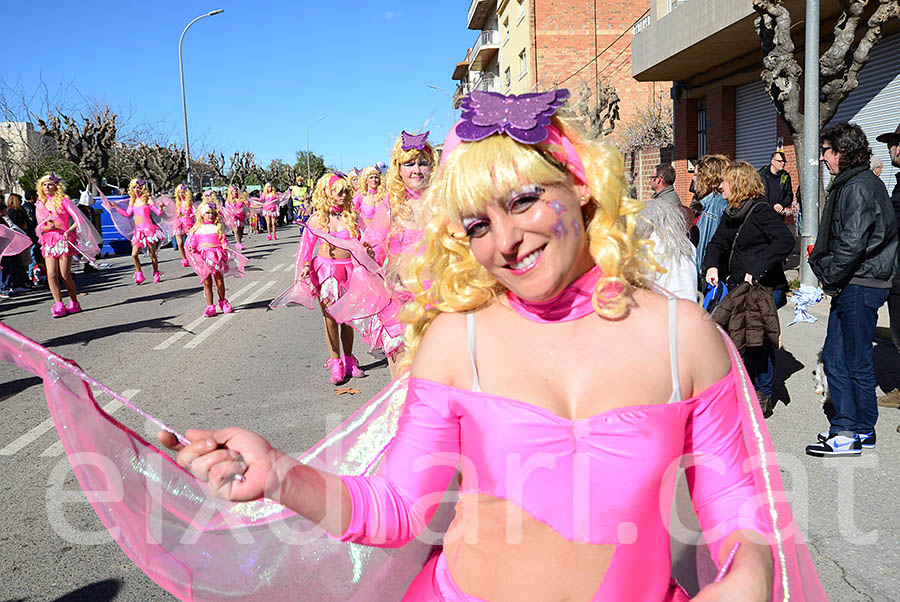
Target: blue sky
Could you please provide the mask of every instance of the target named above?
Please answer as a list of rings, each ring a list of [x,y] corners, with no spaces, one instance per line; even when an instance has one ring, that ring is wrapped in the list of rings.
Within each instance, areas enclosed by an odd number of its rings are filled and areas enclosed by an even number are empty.
[[[221,7],[225,13],[197,21],[185,36],[183,50],[191,152],[195,158],[199,150],[252,151],[263,166],[276,157],[293,163],[296,150],[305,149],[307,123],[318,116],[326,117],[309,128],[311,150],[324,156],[327,163],[347,170],[387,159],[391,144],[401,130],[419,131],[426,123],[433,141],[442,141],[455,117],[446,93],[427,87],[434,84],[453,94],[452,70],[478,34],[466,28],[467,0],[372,1],[352,0],[322,2],[315,0],[278,1],[204,0],[36,2],[4,2],[4,20],[13,36],[5,46],[0,76],[8,84],[30,92],[42,78],[50,89],[71,82],[83,98],[107,102],[115,111],[128,116],[131,126],[150,122],[172,142],[184,143],[178,61],[178,40],[184,27],[195,17]]]

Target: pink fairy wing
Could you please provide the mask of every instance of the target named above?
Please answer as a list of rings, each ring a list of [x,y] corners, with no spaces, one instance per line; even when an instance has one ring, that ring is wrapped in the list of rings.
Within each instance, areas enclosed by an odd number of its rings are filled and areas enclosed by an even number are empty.
[[[102,246],[102,238],[91,222],[69,199],[65,199],[63,203],[67,203],[70,210],[70,214],[74,219],[77,225],[76,230],[76,249],[84,256],[92,261],[100,254]]]
[[[29,237],[1,224],[0,225],[0,257],[5,256],[17,255],[31,246],[32,242]]]
[[[270,302],[269,309],[277,309],[292,304],[297,304],[312,309],[318,308],[318,297],[317,292],[308,279],[301,279],[300,274],[303,267],[301,259],[301,253],[303,249],[303,237],[301,237],[295,257],[295,278],[291,286],[280,294]]]
[[[334,541],[313,523],[266,499],[237,505],[212,497],[207,486],[182,469],[168,456],[98,407],[91,390],[104,390],[144,417],[161,423],[83,372],[75,365],[0,323],[0,359],[42,377],[49,409],[74,473],[96,513],[123,551],[154,581],[180,600],[219,602],[274,602],[301,599],[325,602],[399,600],[430,554],[431,546],[416,540],[400,549],[379,549]],[[381,470],[383,457],[394,436],[406,395],[406,379],[396,380],[299,459],[336,474],[373,475]],[[448,524],[446,513],[431,525],[432,532],[442,533]]]
[[[164,195],[156,199],[156,202],[162,206],[163,213],[160,219],[162,225],[167,233],[170,234],[176,232],[178,224],[177,209],[174,201],[169,197]]]

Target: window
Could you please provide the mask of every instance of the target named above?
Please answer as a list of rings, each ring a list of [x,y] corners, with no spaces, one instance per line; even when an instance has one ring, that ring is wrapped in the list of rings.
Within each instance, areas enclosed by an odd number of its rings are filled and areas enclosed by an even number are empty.
[[[509,20],[508,18],[503,21],[503,28],[504,36],[503,43],[504,45],[508,42],[510,35],[510,31]]]
[[[511,86],[511,71],[509,67],[507,67],[504,72],[505,92],[508,92]]]
[[[523,49],[519,54],[520,68],[519,80],[527,75],[527,49]]]
[[[518,0],[519,8],[519,14],[518,19],[516,24],[521,23],[526,13],[526,11],[525,0]]]
[[[705,105],[705,98],[706,97],[698,99],[697,105],[697,124],[698,146],[698,157],[702,157],[707,154],[707,113]]]

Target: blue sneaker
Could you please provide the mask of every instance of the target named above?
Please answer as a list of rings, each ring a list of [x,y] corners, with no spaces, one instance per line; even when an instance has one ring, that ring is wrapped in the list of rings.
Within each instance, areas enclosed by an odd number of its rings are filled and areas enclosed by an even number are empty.
[[[862,449],[860,441],[855,437],[849,437],[841,435],[831,435],[825,440],[815,444],[806,446],[806,454],[818,457],[832,457],[855,456],[861,455]]]
[[[862,449],[874,449],[876,446],[876,434],[874,430],[866,433],[857,433],[857,440],[860,442]]]

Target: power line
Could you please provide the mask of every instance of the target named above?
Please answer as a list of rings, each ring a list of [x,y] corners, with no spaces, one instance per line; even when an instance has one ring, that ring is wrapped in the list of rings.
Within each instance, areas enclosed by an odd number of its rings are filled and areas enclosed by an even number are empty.
[[[581,67],[576,71],[558,83],[557,86],[560,86],[570,79],[575,76],[597,60],[601,56],[627,34],[629,30],[633,30],[634,26],[650,13],[650,9],[647,9],[633,24],[626,29],[602,51]]]

